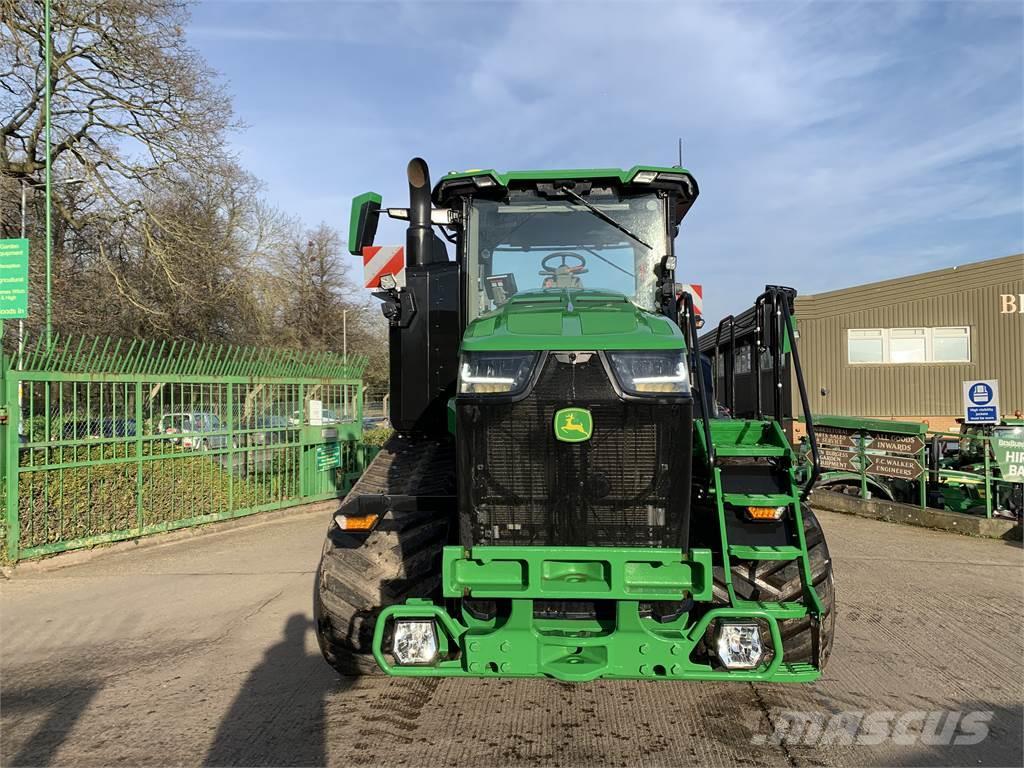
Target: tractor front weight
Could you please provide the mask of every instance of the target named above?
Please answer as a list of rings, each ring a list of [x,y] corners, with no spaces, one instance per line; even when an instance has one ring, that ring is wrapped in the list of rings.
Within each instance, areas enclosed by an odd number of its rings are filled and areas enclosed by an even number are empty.
[[[671,549],[542,547],[476,547],[471,550],[449,546],[443,551],[443,605],[424,598],[385,608],[377,619],[373,643],[374,658],[386,673],[398,676],[546,677],[579,683],[596,679],[742,680],[753,681],[812,682],[820,676],[819,668],[807,663],[786,663],[778,621],[808,616],[803,604],[759,602],[711,608],[713,574],[711,550],[694,549],[687,554]],[[763,652],[751,668],[729,669],[717,662],[707,643],[722,624],[744,627],[756,626]],[[540,600],[595,600],[615,603],[607,619],[549,619],[536,617],[534,602]],[[689,596],[694,608],[664,623],[641,614],[641,604],[653,601],[679,601]],[[487,620],[477,619],[458,602],[467,597],[501,602],[508,610]],[[401,631],[401,641],[415,633],[425,651],[413,662],[401,663],[394,644]]]

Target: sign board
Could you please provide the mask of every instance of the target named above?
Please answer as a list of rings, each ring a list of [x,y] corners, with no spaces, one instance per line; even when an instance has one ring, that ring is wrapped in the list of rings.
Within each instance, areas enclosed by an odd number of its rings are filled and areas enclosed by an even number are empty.
[[[993,451],[1000,470],[1001,479],[1015,483],[1024,483],[1024,435],[1006,435],[994,434],[992,440]]]
[[[696,316],[701,316],[703,311],[703,291],[702,284],[682,284],[682,292],[690,292],[693,302],[694,312]]]
[[[865,449],[888,452],[914,454],[920,452],[925,445],[924,440],[918,435],[906,435],[895,433],[871,433],[865,440]]]
[[[829,448],[821,448],[819,451],[819,466],[824,469],[828,469],[852,472],[860,472],[860,457],[857,453]]]
[[[316,445],[315,452],[317,471],[324,471],[340,467],[341,465],[340,444],[336,442],[332,443],[322,444]]]
[[[925,442],[920,436],[895,433],[869,431],[862,436],[861,430],[855,429],[830,426],[816,428],[815,433],[819,443],[823,445],[846,448],[857,448],[863,443],[864,449],[873,451],[916,454],[924,448]]]
[[[25,239],[2,239],[0,243],[0,319],[23,318],[28,317],[29,257],[29,241]]]
[[[998,380],[963,381],[963,391],[964,419],[966,423],[979,424],[999,424],[999,409],[998,386]]]
[[[909,480],[915,480],[924,472],[923,467],[918,459],[910,456],[870,455],[869,460],[869,465],[866,471],[871,475]]]
[[[847,429],[829,426],[831,427],[819,427],[815,428],[815,434],[820,444],[841,447],[849,447],[854,448],[858,446],[860,438],[858,430]]]
[[[314,426],[323,426],[323,404],[321,400],[312,399],[308,401],[307,410],[307,420],[309,425]]]
[[[397,287],[404,287],[406,282],[406,269],[404,248],[399,246],[368,246],[363,248],[362,254],[364,265],[365,288],[380,288],[381,276],[390,275],[394,277]]]

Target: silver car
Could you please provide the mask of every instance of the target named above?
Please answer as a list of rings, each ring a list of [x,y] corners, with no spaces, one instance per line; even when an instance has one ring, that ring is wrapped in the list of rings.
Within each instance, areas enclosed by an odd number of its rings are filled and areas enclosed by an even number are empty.
[[[158,434],[172,435],[171,441],[175,444],[180,444],[183,448],[202,451],[224,449],[228,444],[227,434],[222,433],[223,427],[218,416],[209,412],[186,411],[162,414],[157,429]]]

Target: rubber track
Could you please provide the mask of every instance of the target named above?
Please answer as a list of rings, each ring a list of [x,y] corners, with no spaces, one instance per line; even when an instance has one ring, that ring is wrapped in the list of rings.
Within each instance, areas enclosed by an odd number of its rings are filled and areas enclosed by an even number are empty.
[[[799,561],[732,561],[732,581],[737,597],[741,599],[777,602],[803,602]],[[835,617],[835,591],[831,559],[823,532],[812,510],[803,505],[802,513],[812,575],[812,583],[824,607],[821,625],[820,665],[823,670],[830,656],[834,637]],[[811,662],[813,652],[809,618],[781,621],[780,626],[785,660],[791,662]],[[721,566],[714,566],[714,598],[716,603],[728,604],[728,597]]]
[[[372,674],[380,672],[370,652],[376,617],[382,608],[415,597],[431,597],[439,587],[441,549],[447,541],[448,520],[432,512],[389,513],[369,535],[352,535],[339,530],[332,515],[317,574],[314,593],[314,612],[318,642],[326,660],[342,674]],[[395,436],[389,440],[351,490],[347,500],[362,495],[446,495],[454,493],[454,454],[450,444]],[[342,513],[352,504],[342,504]]]

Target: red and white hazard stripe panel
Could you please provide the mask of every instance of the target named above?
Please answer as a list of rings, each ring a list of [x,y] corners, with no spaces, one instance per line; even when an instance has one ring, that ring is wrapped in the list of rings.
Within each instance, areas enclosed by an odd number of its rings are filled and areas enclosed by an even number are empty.
[[[405,263],[404,248],[399,246],[369,246],[363,248],[364,276],[366,288],[380,288],[380,277],[386,274],[394,276],[398,287],[405,287]]]
[[[701,284],[682,284],[682,292],[690,292],[693,302],[695,315],[702,315],[703,305],[703,290]]]

